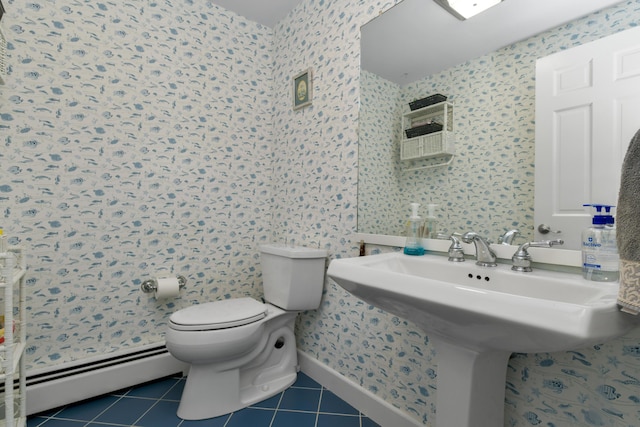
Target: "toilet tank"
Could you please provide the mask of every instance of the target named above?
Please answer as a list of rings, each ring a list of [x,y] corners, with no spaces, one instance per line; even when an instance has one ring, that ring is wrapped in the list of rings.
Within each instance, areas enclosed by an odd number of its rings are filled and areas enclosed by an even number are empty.
[[[299,311],[319,308],[324,283],[325,263],[327,251],[323,249],[296,247],[274,244],[260,245],[264,295],[266,301],[285,310]]]

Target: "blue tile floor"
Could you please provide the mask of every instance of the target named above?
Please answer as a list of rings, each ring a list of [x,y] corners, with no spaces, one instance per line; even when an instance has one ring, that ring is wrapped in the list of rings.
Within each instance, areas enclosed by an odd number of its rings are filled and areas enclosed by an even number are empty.
[[[166,378],[67,406],[28,417],[27,427],[165,427],[342,427],[380,427],[372,421],[328,390],[301,372],[293,386],[269,399],[228,415],[201,421],[186,421],[177,417],[176,413],[185,379],[178,377]]]

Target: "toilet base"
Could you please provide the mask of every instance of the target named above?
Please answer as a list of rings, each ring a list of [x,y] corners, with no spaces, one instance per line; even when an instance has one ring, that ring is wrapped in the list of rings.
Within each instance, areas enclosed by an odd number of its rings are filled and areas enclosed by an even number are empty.
[[[296,380],[298,374],[295,370],[291,373],[287,374],[268,383],[260,385],[254,385],[239,389],[239,369],[217,373],[203,377],[197,368],[192,366],[189,378],[198,378],[226,385],[222,387],[205,387],[202,391],[204,381],[198,381],[199,384],[193,384],[189,387],[185,386],[185,391],[182,396],[177,413],[178,417],[187,420],[199,420],[217,417],[231,413],[269,398],[291,386]],[[202,405],[202,396],[206,396],[207,404]]]
[[[178,417],[187,420],[199,420],[221,416],[249,406],[273,396],[292,385],[296,381],[298,369],[296,343],[293,329],[297,313],[283,313],[270,324],[271,331],[264,347],[253,355],[249,355],[245,363],[239,367],[230,369],[221,369],[221,364],[191,364],[177,413]]]

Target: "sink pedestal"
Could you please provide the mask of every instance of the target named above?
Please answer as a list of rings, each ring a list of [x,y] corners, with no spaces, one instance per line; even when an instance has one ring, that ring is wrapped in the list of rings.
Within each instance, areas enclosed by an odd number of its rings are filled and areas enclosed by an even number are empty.
[[[435,346],[437,366],[436,427],[504,427],[504,405],[507,365],[511,352],[489,350],[475,351],[432,337]]]

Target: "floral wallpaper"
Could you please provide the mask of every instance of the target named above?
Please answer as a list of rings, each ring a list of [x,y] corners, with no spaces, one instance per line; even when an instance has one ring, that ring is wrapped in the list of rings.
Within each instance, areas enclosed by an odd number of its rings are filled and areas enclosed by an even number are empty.
[[[332,257],[355,256],[358,195],[358,120],[360,96],[359,27],[397,2],[373,0],[306,0],[271,30],[208,2],[163,2],[131,0],[120,3],[41,0],[9,1],[2,24],[9,43],[7,85],[0,87],[0,221],[12,243],[24,245],[29,253],[28,369],[44,368],[162,340],[169,313],[191,304],[244,295],[261,297],[258,243],[276,241],[328,248]],[[321,309],[301,314],[297,329],[299,349],[411,415],[419,424],[434,425],[437,390],[437,351],[425,333],[409,322],[365,304],[327,279]],[[603,345],[574,352],[513,355],[508,370],[505,417],[507,426],[631,426],[639,424],[640,335],[637,331]],[[541,45],[539,51],[563,49],[634,25],[640,15],[640,0],[632,0],[495,54],[504,55],[522,49],[517,63],[534,61],[538,51],[527,51],[529,43]],[[189,282],[179,299],[158,301],[138,289],[147,277],[184,274]],[[290,77],[309,67],[313,68],[313,103],[308,108],[292,110]]]

